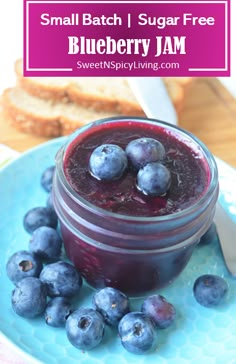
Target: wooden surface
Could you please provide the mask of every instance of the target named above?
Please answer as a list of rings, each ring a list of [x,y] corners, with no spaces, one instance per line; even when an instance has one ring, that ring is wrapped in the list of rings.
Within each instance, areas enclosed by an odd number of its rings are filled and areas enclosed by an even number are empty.
[[[215,78],[195,78],[189,87],[185,98],[183,108],[179,116],[179,125],[184,128],[193,133],[198,137],[206,144],[213,154],[236,168],[236,101]],[[0,142],[21,152],[47,140],[46,138],[38,137],[21,133],[10,126],[6,120],[0,116]]]
[[[194,79],[186,95],[183,109],[180,116],[179,126],[180,125],[200,138],[208,147],[212,153],[234,167],[236,167],[236,101],[221,84],[219,81],[213,78],[205,79],[207,78]]]

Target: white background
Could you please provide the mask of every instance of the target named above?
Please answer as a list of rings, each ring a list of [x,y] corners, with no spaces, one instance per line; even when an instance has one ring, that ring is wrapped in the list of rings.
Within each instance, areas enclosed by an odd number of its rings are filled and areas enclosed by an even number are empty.
[[[4,88],[15,85],[14,64],[15,60],[23,56],[23,0],[0,0],[0,94]],[[229,86],[235,94],[236,98],[236,0],[231,0],[231,72],[231,78],[224,78],[223,82]]]

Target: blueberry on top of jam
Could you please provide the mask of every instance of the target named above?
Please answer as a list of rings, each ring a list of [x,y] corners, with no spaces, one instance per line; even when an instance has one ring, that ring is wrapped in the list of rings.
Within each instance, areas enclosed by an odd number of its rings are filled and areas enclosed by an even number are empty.
[[[153,196],[157,196],[164,195],[168,190],[170,186],[171,182],[171,176],[169,170],[162,164],[158,162],[152,162],[154,163],[149,163],[139,170],[137,176],[137,186],[140,191],[147,195]]]
[[[147,163],[161,161],[165,158],[166,152],[165,154],[165,149],[162,143],[161,143],[157,140],[153,138],[142,137],[142,138],[135,139],[129,142],[126,148],[126,153],[130,162],[133,167],[137,170],[145,166]]]
[[[131,122],[123,123],[118,121],[108,125],[97,125],[84,135],[79,136],[70,145],[66,152],[64,163],[64,172],[68,182],[77,194],[88,202],[99,208],[122,215],[146,217],[167,215],[175,213],[185,209],[189,207],[203,196],[209,183],[209,178],[210,174],[205,161],[204,156],[200,149],[195,146],[176,133],[157,125],[148,125],[144,123],[135,124]],[[164,160],[159,161],[168,169],[171,179],[171,185],[166,194],[156,195],[149,195],[142,192],[137,186],[137,170],[129,163],[122,175],[117,179],[113,180],[109,180],[109,183],[103,183],[93,176],[90,171],[89,162],[90,156],[96,147],[106,144],[112,144],[117,145],[124,151],[129,143],[140,138],[154,138],[163,145],[165,152]]]
[[[117,145],[113,144],[103,144],[94,149],[90,157],[89,164],[90,171],[93,176],[99,180],[109,181],[119,179],[122,175],[127,167],[128,162],[127,161],[127,157],[123,149]]]
[[[128,161],[127,154],[129,158],[129,166],[134,168],[134,171],[138,170],[137,177],[137,188],[146,195],[157,196],[165,194],[170,187],[171,177],[169,170],[162,164],[159,161],[163,160],[165,156],[165,148],[160,142],[152,138],[143,138],[145,137],[130,141],[124,151],[122,148],[114,144],[103,144],[94,149],[89,160],[89,166],[92,176],[102,181],[110,181],[119,179],[123,174],[128,165]]]

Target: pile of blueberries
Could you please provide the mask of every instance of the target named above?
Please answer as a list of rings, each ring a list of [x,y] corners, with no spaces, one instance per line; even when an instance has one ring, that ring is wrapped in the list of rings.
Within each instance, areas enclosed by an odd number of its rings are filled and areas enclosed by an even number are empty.
[[[44,316],[46,324],[55,327],[65,327],[67,336],[72,345],[82,350],[90,350],[98,345],[103,339],[106,325],[117,328],[123,346],[132,353],[145,353],[154,347],[156,338],[155,327],[165,328],[171,325],[176,316],[176,311],[173,305],[160,295],[154,295],[145,299],[139,312],[132,312],[130,306],[130,299],[126,294],[115,288],[108,287],[95,291],[92,300],[92,308],[83,307],[72,309],[72,298],[78,294],[83,284],[83,280],[77,269],[67,260],[61,260],[63,242],[58,231],[58,219],[52,204],[51,194],[52,182],[55,167],[51,166],[44,171],[41,178],[41,185],[49,193],[46,207],[35,207],[28,211],[23,218],[23,226],[30,235],[28,250],[20,250],[11,255],[7,262],[6,271],[9,279],[14,283],[15,287],[12,292],[11,304],[14,311],[24,318],[31,319],[40,315]]]
[[[116,144],[103,144],[94,149],[90,157],[89,166],[91,174],[99,180],[110,181],[118,179],[122,176],[128,165],[129,162],[132,167],[137,173],[137,188],[146,195],[156,196],[165,194],[169,188],[171,183],[171,175],[169,170],[163,163],[166,157],[165,147],[157,139],[143,137],[130,141],[124,150]]]
[[[112,287],[106,287],[96,291],[93,296],[91,308],[82,307],[73,309],[71,299],[77,295],[83,284],[83,279],[78,271],[70,262],[61,258],[62,254],[63,242],[58,231],[58,219],[52,204],[51,193],[53,175],[56,167],[52,166],[44,171],[41,177],[41,185],[49,193],[46,207],[34,207],[26,213],[23,220],[24,229],[30,234],[29,246],[28,250],[17,251],[7,260],[6,271],[8,276],[15,286],[12,292],[11,304],[14,311],[19,315],[28,319],[43,315],[47,325],[55,327],[65,327],[67,336],[72,345],[82,350],[90,350],[100,344],[103,338],[106,325],[116,328],[122,344],[125,349],[132,353],[142,354],[147,352],[156,347],[156,328],[164,329],[170,326],[176,318],[176,309],[167,299],[159,294],[155,294],[144,299],[139,311],[132,311],[130,307],[130,299],[126,294]],[[194,283],[193,292],[196,299],[201,305],[209,307],[218,305],[226,295],[228,287],[224,279],[218,276],[208,274],[199,277]],[[202,239],[203,243],[211,240],[216,231],[213,225]],[[90,169],[94,163],[91,162]]]

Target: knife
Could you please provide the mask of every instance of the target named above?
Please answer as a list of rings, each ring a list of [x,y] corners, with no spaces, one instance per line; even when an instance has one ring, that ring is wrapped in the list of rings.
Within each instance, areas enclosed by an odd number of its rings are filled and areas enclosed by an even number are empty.
[[[177,115],[175,109],[164,84],[161,78],[155,77],[133,77],[127,79],[130,87],[137,100],[145,113],[147,117],[157,119],[157,118],[162,121],[168,121],[168,122],[177,125]]]
[[[233,78],[233,76],[229,77],[218,77],[218,79],[222,84],[228,91],[234,99],[235,97],[236,99],[236,74]]]
[[[147,117],[169,122],[176,125],[177,123],[177,116],[170,98],[166,90],[164,90],[165,86],[160,78],[148,78],[144,77],[136,78],[128,78],[129,84],[133,92],[144,111]],[[236,276],[236,225],[227,213],[218,200],[216,207],[215,220],[218,235],[226,267],[233,276]]]
[[[236,225],[230,217],[229,215],[219,202],[216,204],[215,220],[218,236],[220,241],[221,247],[222,252],[226,266],[230,273],[234,276],[236,276]]]

